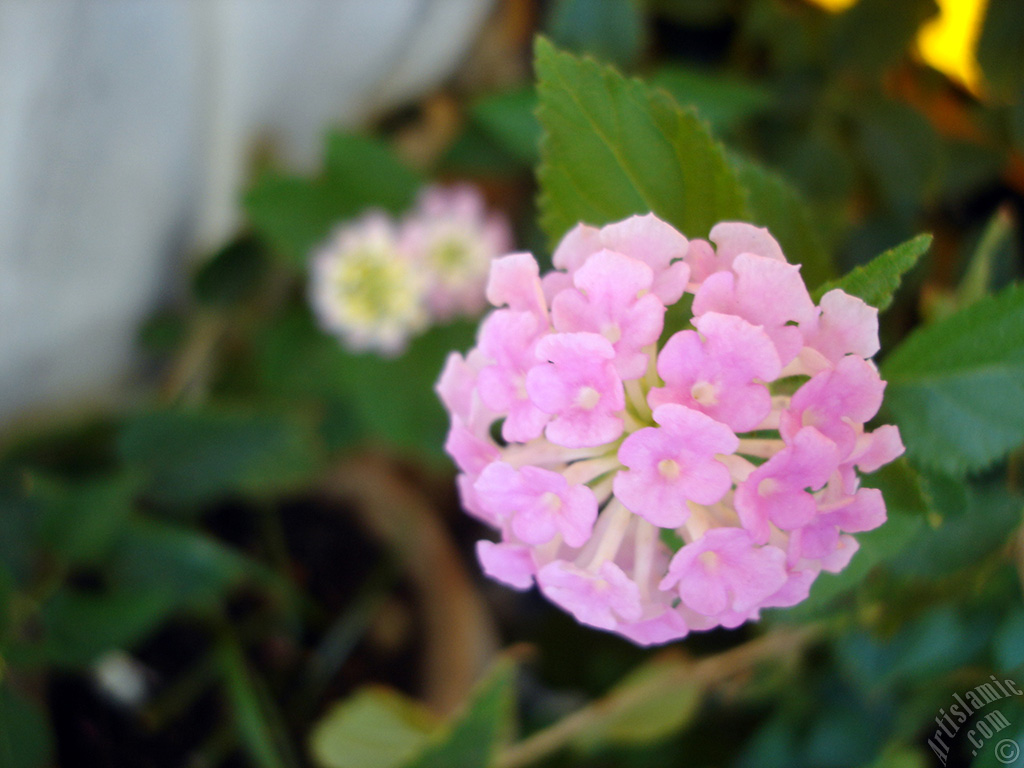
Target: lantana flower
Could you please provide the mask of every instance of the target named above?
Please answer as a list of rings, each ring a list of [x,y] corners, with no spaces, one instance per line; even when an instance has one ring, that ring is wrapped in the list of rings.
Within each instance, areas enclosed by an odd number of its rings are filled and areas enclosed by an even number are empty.
[[[311,261],[311,302],[322,327],[355,351],[372,350],[392,356],[403,351],[409,339],[433,324],[448,321],[459,315],[478,315],[486,306],[485,287],[492,261],[512,247],[508,223],[501,215],[487,212],[481,193],[469,185],[451,187],[429,186],[422,191],[414,208],[397,222],[382,211],[371,211],[358,219],[338,227],[327,244],[316,252]]]
[[[519,252],[493,261],[486,293],[495,310],[483,322],[475,349],[451,355],[436,389],[452,417],[447,447],[459,468],[458,486],[465,509],[495,530],[498,536],[478,542],[477,553],[486,574],[519,590],[534,587],[582,623],[617,633],[641,645],[669,642],[695,630],[739,626],[767,608],[791,606],[805,599],[820,572],[844,569],[858,547],[853,535],[884,523],[886,510],[880,491],[860,486],[860,473],[873,471],[904,452],[896,426],[864,430],[880,407],[885,385],[870,358],[878,349],[877,310],[838,289],[828,292],[816,306],[800,276],[767,230],[739,222],[720,223],[705,240],[690,240],[650,213],[598,228],[582,224],[567,233],[553,255],[555,270],[542,276],[532,255]],[[666,334],[666,310],[690,295],[693,312],[686,326]]]

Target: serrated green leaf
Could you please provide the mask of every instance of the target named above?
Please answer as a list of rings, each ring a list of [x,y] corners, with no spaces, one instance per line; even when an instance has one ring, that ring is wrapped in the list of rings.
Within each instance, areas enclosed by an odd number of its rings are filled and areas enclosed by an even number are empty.
[[[898,422],[910,459],[953,475],[983,468],[1024,442],[1024,286],[1017,285],[979,301],[944,320],[918,329],[890,355],[882,367],[882,377],[887,380],[886,403]]]
[[[857,267],[838,280],[831,281],[821,286],[812,293],[816,302],[828,291],[838,288],[849,294],[859,297],[869,304],[883,311],[891,304],[893,297],[901,282],[902,276],[911,269],[929,248],[933,239],[931,234],[921,234],[912,239],[886,251],[867,264]]]
[[[464,712],[448,727],[430,739],[421,753],[403,768],[489,768],[500,743],[512,734],[514,713],[516,669],[515,661],[506,656],[497,661],[474,692]]]
[[[835,277],[835,268],[816,227],[807,202],[795,188],[779,175],[748,159],[730,154],[730,162],[745,190],[750,223],[767,227],[781,246],[789,262],[802,265],[801,275],[808,286],[815,286]]]
[[[314,762],[323,768],[398,768],[414,758],[425,746],[431,733],[439,727],[435,717],[419,703],[399,693],[383,687],[374,686],[361,689],[349,698],[333,706],[315,726],[310,737],[310,749]]]
[[[286,416],[235,410],[205,408],[197,410],[165,410],[141,414],[128,422],[118,441],[119,452],[127,465],[148,479],[147,489],[154,498],[173,506],[196,504],[226,493],[239,492],[261,493],[290,487],[302,480],[318,465],[318,452],[311,432],[303,422]]]
[[[712,138],[701,121],[691,112],[680,109],[666,93],[624,77],[611,68],[561,52],[543,38],[536,45],[540,121],[544,129],[539,176],[541,190],[540,207],[543,226],[552,244],[579,222],[600,225],[651,211],[690,237],[705,237],[715,223],[722,220],[746,218],[743,191],[721,148]]]
[[[702,699],[702,686],[695,682],[688,683],[684,680],[688,668],[679,661],[668,659],[656,659],[631,672],[614,689],[601,699],[600,713],[577,738],[577,745],[588,750],[611,744],[645,744],[663,739],[682,729],[695,715]]]

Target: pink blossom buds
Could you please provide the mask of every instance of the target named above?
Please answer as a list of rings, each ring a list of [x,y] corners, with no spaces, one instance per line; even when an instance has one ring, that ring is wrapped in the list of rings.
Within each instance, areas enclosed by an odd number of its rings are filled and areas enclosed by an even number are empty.
[[[840,571],[857,549],[852,534],[874,528],[886,520],[881,492],[861,487],[858,471],[871,472],[904,452],[896,427],[863,428],[879,409],[885,384],[868,358],[878,350],[877,310],[838,289],[828,292],[816,307],[795,265],[790,265],[767,230],[732,221],[714,226],[708,242],[688,239],[650,213],[598,228],[580,224],[565,235],[553,258],[556,270],[542,277],[531,254],[517,253],[493,261],[486,296],[496,308],[481,326],[476,347],[464,357],[453,352],[436,388],[452,418],[446,447],[460,469],[458,485],[465,509],[498,531],[499,539],[480,541],[476,550],[485,573],[519,590],[536,585],[547,598],[587,624],[618,633],[641,645],[662,643],[717,626],[733,627],[758,617],[762,608],[789,606],[804,600],[821,570]],[[692,294],[691,326],[663,340],[666,309]]]
[[[397,225],[383,213],[375,210],[337,229],[328,244],[315,254],[311,263],[311,302],[323,329],[338,336],[345,345],[356,351],[373,350],[389,355],[402,352],[409,338],[425,330],[432,322],[443,322],[461,314],[477,315],[485,308],[484,288],[493,259],[508,250],[512,242],[505,218],[486,212],[481,195],[472,187],[460,186],[451,188],[429,187],[422,192],[415,208]]]

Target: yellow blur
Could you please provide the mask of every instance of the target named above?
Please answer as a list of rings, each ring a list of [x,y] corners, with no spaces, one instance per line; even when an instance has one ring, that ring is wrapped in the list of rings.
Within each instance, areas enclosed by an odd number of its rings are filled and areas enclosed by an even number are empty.
[[[975,54],[987,0],[936,0],[940,10],[939,14],[922,25],[917,37],[917,47],[921,57],[926,63],[962,85],[977,95],[982,91],[982,78]],[[831,12],[840,13],[855,4],[857,0],[806,0],[811,3]]]

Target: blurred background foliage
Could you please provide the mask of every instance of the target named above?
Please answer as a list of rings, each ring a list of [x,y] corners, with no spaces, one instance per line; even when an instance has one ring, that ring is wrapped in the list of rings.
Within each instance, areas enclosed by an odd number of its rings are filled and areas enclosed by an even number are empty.
[[[978,750],[960,732],[942,758],[930,746],[941,710],[992,675],[1024,681],[1024,540],[1021,529],[1024,422],[1024,293],[1019,289],[1024,205],[1024,10],[1018,0],[945,0],[903,0],[518,0],[500,5],[470,60],[444,89],[351,135],[330,134],[321,175],[301,178],[277,171],[271,150],[257,159],[245,202],[249,226],[197,265],[185,292],[139,330],[150,396],[115,411],[47,423],[4,436],[0,449],[0,764],[7,766],[231,766],[348,768],[418,766],[678,766],[915,768],[934,765],[1000,765],[994,741],[1024,738],[1024,701],[1012,697],[997,705],[1011,726]],[[885,490],[891,521],[867,535],[848,570],[820,578],[809,601],[734,631],[694,635],[673,648],[646,650],[576,624],[533,593],[517,594],[482,579],[470,548],[486,532],[460,512],[443,446],[446,422],[432,388],[447,352],[471,345],[475,322],[460,321],[431,329],[394,360],[347,352],[317,328],[306,302],[306,258],[335,225],[373,206],[401,214],[427,180],[472,180],[515,221],[518,246],[547,259],[551,244],[579,218],[599,225],[648,206],[696,238],[723,217],[768,224],[813,287],[872,262],[842,284],[880,305],[888,414],[902,429],[909,455],[869,480]],[[554,44],[538,46],[539,89],[530,68],[537,31]],[[613,63],[630,81],[594,62]]]

